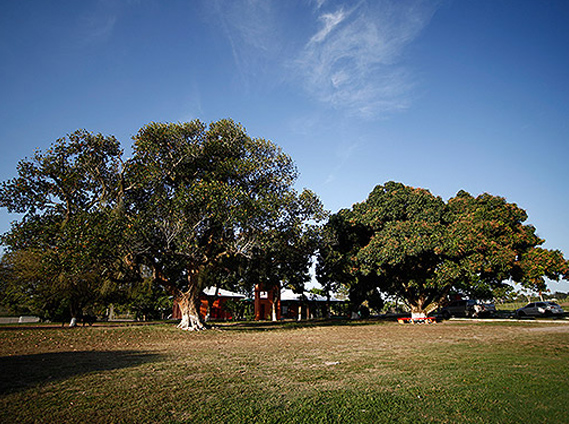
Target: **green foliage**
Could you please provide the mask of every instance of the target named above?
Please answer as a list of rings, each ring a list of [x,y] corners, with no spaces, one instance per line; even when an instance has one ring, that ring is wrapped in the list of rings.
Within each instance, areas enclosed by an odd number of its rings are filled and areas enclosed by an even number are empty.
[[[560,278],[569,279],[569,263],[564,259],[562,251],[556,250],[549,250],[537,247],[524,253],[517,264],[518,268],[516,274],[518,278],[517,281],[524,287],[540,292],[547,290],[546,284],[544,276],[551,280],[559,280]]]
[[[547,250],[537,247],[544,242],[536,236],[534,227],[524,224],[528,214],[514,204],[507,203],[503,198],[484,194],[475,198],[463,191],[446,203],[426,190],[407,187],[400,183],[389,182],[382,186],[376,186],[366,201],[355,205],[351,210],[342,210],[330,219],[325,230],[324,244],[320,252],[319,276],[325,281],[336,281],[348,286],[357,303],[374,288],[380,288],[383,292],[400,297],[416,312],[430,312],[452,291],[484,298],[491,297],[492,290],[504,288],[504,280],[512,278],[524,286],[536,290],[542,290],[545,285],[543,278],[557,279],[567,275],[567,262],[560,252]]]
[[[49,319],[64,315],[79,317],[83,308],[97,301],[111,290],[110,282],[116,269],[117,259],[121,244],[122,230],[122,217],[119,209],[121,197],[121,150],[115,138],[92,134],[85,131],[78,131],[65,138],[57,140],[45,153],[37,151],[32,158],[19,161],[17,178],[2,183],[0,190],[0,205],[9,211],[23,214],[22,220],[13,224],[11,230],[3,236],[2,241],[8,248],[4,262],[9,276],[7,282],[13,304],[18,304]]]
[[[270,141],[249,137],[241,126],[230,120],[221,120],[208,126],[197,120],[188,123],[172,124],[149,123],[135,135],[134,157],[123,164],[117,139],[79,131],[55,142],[51,148],[19,163],[17,177],[1,184],[0,206],[24,216],[1,238],[11,256],[5,258],[5,275],[2,289],[14,308],[38,309],[51,316],[64,307],[75,317],[88,305],[99,301],[128,302],[143,315],[150,314],[149,303],[161,302],[155,287],[158,282],[177,296],[184,292],[195,298],[200,289],[210,283],[238,286],[253,274],[301,286],[307,278],[310,259],[317,246],[318,232],[316,222],[324,217],[322,206],[315,194],[307,190],[297,194],[293,187],[297,172],[292,160]],[[148,278],[153,281],[151,288],[143,288]],[[254,261],[263,270],[251,271]]]
[[[306,191],[298,195],[292,187],[297,175],[293,161],[270,141],[250,138],[241,126],[229,120],[214,122],[209,127],[197,120],[181,124],[164,124],[152,123],[141,129],[135,138],[134,157],[128,164],[128,176],[132,187],[127,193],[129,208],[130,245],[136,260],[152,268],[173,291],[205,286],[219,272],[225,273],[235,280],[239,279],[235,274],[248,268],[253,257],[266,267],[271,252],[278,252],[284,255],[281,266],[296,260],[295,253],[306,256],[310,228],[304,223],[322,213],[320,203],[314,194]],[[273,246],[283,247],[285,243],[296,245],[299,249],[277,249]],[[303,267],[287,267],[302,271]]]
[[[38,283],[38,274],[33,272],[38,259],[38,255],[34,255],[33,252],[19,251],[8,253],[2,256],[0,263],[0,303],[11,312],[18,315],[36,313],[37,310],[34,304],[34,299],[33,295],[35,287]],[[29,262],[22,266],[18,266],[20,262]]]
[[[165,319],[171,314],[172,308],[172,301],[170,296],[165,291],[163,287],[159,285],[151,278],[147,278],[137,284],[133,285],[129,291],[127,299],[127,304],[130,311],[134,312],[135,318],[142,321],[153,320],[160,320]]]
[[[195,300],[200,290],[207,285],[250,291],[255,283],[267,289],[284,285],[300,291],[308,280],[313,254],[318,251],[317,276],[325,291],[346,289],[356,310],[364,300],[377,310],[384,302],[378,291],[404,299],[413,311],[430,311],[451,291],[481,297],[506,296],[504,280],[512,279],[528,291],[545,291],[545,278],[556,280],[569,278],[569,265],[562,252],[544,249],[524,210],[502,198],[486,194],[476,197],[462,191],[447,202],[425,190],[391,182],[376,187],[365,201],[331,216],[323,229],[318,225],[327,216],[317,196],[307,189],[299,193],[293,187],[298,173],[291,158],[272,142],[249,137],[243,127],[227,119],[207,125],[197,120],[178,124],[149,123],[135,137],[133,158],[124,163],[118,140],[81,130],[56,141],[45,153],[39,152],[17,164],[18,176],[0,185],[0,206],[23,216],[1,239],[7,249],[2,261],[0,288],[4,305],[15,311],[35,312],[49,318],[68,313],[76,317],[86,307],[111,301],[129,303],[143,315],[151,314],[152,304],[161,303],[165,297],[158,284],[179,298],[183,294]]]
[[[240,320],[249,320],[253,319],[254,315],[253,307],[252,302],[244,302],[240,300],[227,299],[222,305],[222,309],[230,313],[232,318],[237,321]]]
[[[66,138],[59,139],[44,153],[37,151],[31,160],[25,159],[19,162],[17,169],[18,177],[3,183],[0,190],[0,205],[7,208],[9,212],[23,213],[27,217],[37,217],[50,216],[68,219],[80,212],[90,211],[116,202],[120,164],[121,151],[118,141],[113,137],[105,137],[100,134],[95,135],[80,129]]]

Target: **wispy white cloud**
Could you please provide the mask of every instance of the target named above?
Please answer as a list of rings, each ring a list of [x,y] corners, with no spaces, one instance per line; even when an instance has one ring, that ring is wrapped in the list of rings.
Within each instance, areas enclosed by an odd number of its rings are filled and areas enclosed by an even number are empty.
[[[230,44],[234,60],[241,78],[241,82],[246,85],[259,83],[259,77],[271,72],[282,60],[282,50],[286,44],[285,38],[281,31],[283,27],[276,9],[278,4],[271,1],[249,0],[213,0],[206,3],[215,13],[216,25],[220,26]]]
[[[320,18],[324,23],[324,27],[316,34],[311,38],[310,43],[319,43],[323,41],[333,29],[345,19],[347,15],[342,8],[334,13],[327,13],[323,14]]]
[[[286,83],[300,88],[317,101],[334,108],[359,116],[376,117],[389,112],[409,107],[413,86],[412,72],[403,63],[405,48],[415,40],[428,23],[437,7],[437,3],[429,0],[361,0],[355,4],[347,0],[335,1],[309,0],[304,10],[279,1],[239,0],[207,2],[215,10],[217,18],[230,43],[237,68],[244,84],[253,86],[270,80],[274,84]],[[303,26],[298,25],[298,17],[302,17]]]
[[[325,180],[323,185],[327,185],[332,183],[337,180],[337,175],[341,170],[344,166],[361,147],[361,143],[357,141],[351,141],[351,142],[340,144],[336,149],[336,163],[330,171]]]
[[[313,0],[314,3],[317,9],[320,9],[324,4],[327,0]]]
[[[361,2],[347,13],[343,5],[333,11],[318,10],[321,27],[307,43],[296,61],[297,70],[307,91],[319,101],[358,115],[374,116],[408,107],[413,83],[409,70],[404,66],[401,60],[406,46],[413,41],[427,24],[435,10],[433,3],[427,4],[421,1],[403,1]]]
[[[124,8],[138,5],[132,0],[123,4],[118,2],[106,1],[101,0],[91,4],[86,10],[84,14],[79,20],[78,24],[80,29],[82,41],[88,44],[106,42],[111,38],[114,32],[120,16]]]
[[[98,16],[96,17],[92,17],[86,20],[86,24],[84,28],[87,41],[92,42],[106,41],[111,37],[117,21],[117,16]]]
[[[105,43],[112,39],[124,16],[132,11],[137,9],[147,3],[153,2],[155,0],[96,0],[94,1],[86,2],[75,24],[77,28],[77,41],[81,44],[92,44]]]

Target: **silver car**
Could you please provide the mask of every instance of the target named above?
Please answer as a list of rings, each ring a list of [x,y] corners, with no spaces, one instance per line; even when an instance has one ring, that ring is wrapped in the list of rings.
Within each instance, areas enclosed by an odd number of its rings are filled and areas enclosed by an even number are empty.
[[[562,316],[564,313],[563,309],[557,304],[553,302],[533,302],[515,311],[515,314],[518,318],[522,318],[526,316],[541,317]]]

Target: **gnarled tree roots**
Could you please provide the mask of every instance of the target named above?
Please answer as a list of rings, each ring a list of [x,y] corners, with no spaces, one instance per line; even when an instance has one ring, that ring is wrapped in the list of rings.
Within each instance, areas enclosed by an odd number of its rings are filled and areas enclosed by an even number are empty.
[[[178,325],[177,328],[187,331],[200,331],[208,328],[200,321],[199,317],[195,315],[183,314],[182,319]]]

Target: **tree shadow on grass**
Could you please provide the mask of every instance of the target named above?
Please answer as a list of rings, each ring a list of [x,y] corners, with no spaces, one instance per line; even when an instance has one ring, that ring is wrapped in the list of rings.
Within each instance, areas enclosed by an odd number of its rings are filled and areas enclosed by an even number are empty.
[[[161,355],[131,350],[129,351],[83,351],[59,352],[0,357],[0,395],[16,391],[24,390],[40,384],[44,384],[54,381],[64,380],[71,377],[99,371],[105,371],[131,367],[160,360]]]

